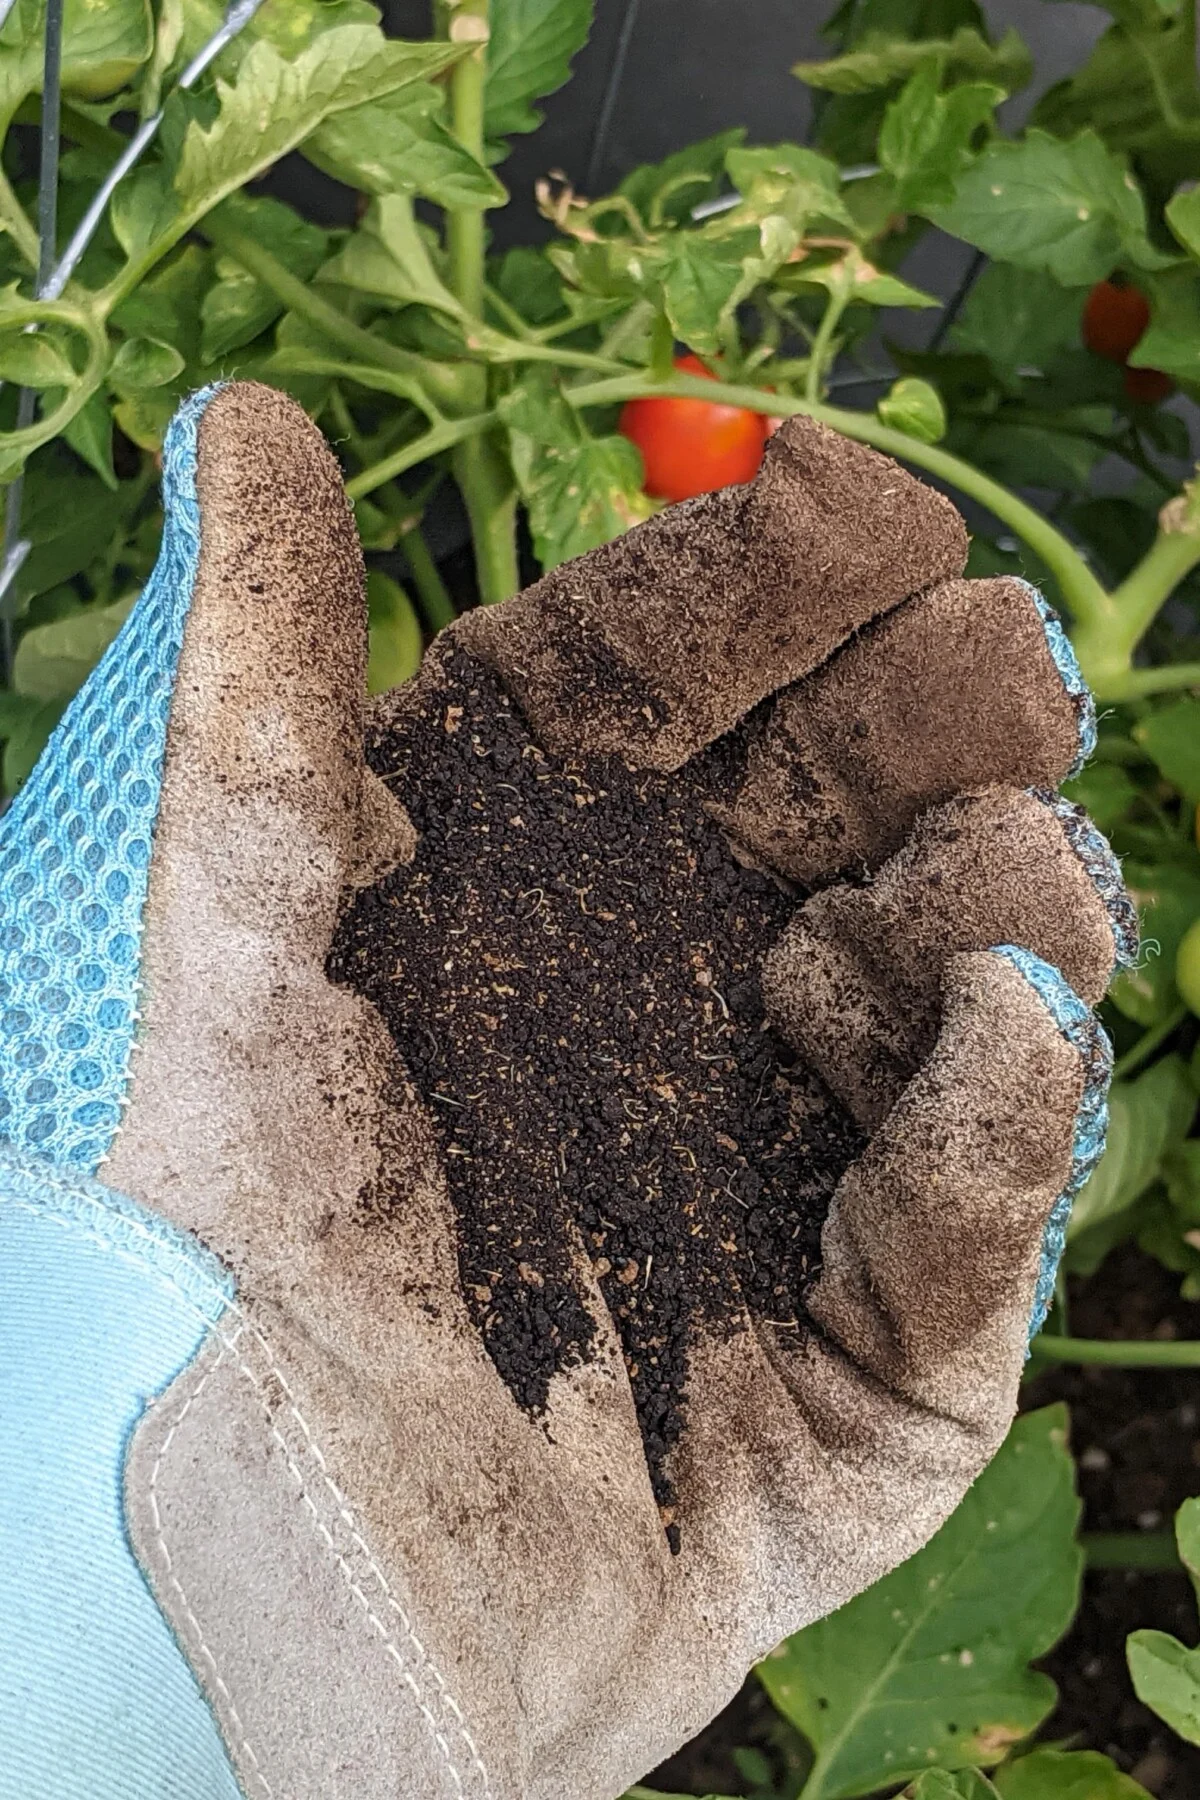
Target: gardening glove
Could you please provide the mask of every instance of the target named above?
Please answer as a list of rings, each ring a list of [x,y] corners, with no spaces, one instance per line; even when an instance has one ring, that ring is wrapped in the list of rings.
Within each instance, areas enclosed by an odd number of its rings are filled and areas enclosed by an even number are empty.
[[[0,1785],[38,1800],[487,1800],[609,1800],[713,1716],[778,1639],[841,1605],[923,1544],[1005,1437],[1028,1343],[1049,1296],[1071,1195],[1100,1152],[1109,1052],[1089,1009],[1133,943],[1132,915],[1104,840],[1051,791],[1091,745],[1092,710],[1061,628],[1022,581],[962,581],[967,539],[954,507],[886,459],[800,418],[775,434],[756,482],[682,504],[437,638],[418,676],[364,717],[363,566],[335,462],[301,411],[278,392],[239,383],[188,400],[163,453],[167,524],[155,575],[0,825],[2,1381]]]

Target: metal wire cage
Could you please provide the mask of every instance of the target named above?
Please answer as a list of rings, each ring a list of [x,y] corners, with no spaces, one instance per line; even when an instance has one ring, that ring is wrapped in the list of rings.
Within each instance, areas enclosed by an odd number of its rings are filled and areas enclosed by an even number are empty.
[[[103,180],[65,248],[58,248],[58,198],[61,133],[61,73],[65,0],[46,0],[37,205],[38,259],[34,296],[38,301],[60,298],[102,221],[112,195],[154,139],[164,116],[165,100],[141,122]],[[12,666],[15,582],[32,545],[21,533],[25,478],[19,473],[7,488],[0,565],[0,685],[7,679]],[[231,0],[221,24],[180,72],[173,91],[189,90],[221,51],[246,26],[264,0]],[[21,430],[33,423],[39,395],[33,388],[19,390],[16,425]],[[0,0],[0,32],[5,28],[18,0]],[[25,328],[36,332],[36,323]]]

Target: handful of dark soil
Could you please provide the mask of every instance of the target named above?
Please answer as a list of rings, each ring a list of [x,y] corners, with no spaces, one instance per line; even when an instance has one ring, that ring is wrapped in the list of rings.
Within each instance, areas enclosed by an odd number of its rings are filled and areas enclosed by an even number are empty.
[[[821,1225],[837,1178],[862,1146],[853,1123],[764,1024],[758,968],[798,902],[779,882],[739,862],[701,802],[701,772],[633,773],[618,758],[563,760],[543,753],[496,677],[457,648],[420,679],[392,727],[368,744],[368,760],[406,807],[420,836],[414,859],[359,896],[340,924],[329,973],[375,1003],[436,1123],[457,1224],[462,1293],[498,1371],[520,1404],[536,1414],[555,1372],[586,1356],[595,1330],[577,1274],[589,1257],[620,1336],[653,1484],[673,1544],[678,1543],[664,1461],[683,1424],[690,1345],[697,1327],[741,1329],[756,1317],[801,1330],[805,1289],[815,1273]]]

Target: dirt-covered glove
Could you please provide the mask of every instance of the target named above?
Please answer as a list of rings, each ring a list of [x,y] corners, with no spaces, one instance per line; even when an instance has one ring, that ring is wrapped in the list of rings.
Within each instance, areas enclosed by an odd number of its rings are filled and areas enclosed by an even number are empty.
[[[1132,915],[1104,840],[1052,791],[1090,745],[1092,709],[1061,629],[1023,582],[961,579],[967,539],[954,507],[887,460],[801,419],[776,433],[757,481],[679,506],[440,636],[417,677],[365,720],[362,564],[335,462],[297,407],[272,390],[236,384],[187,402],[165,452],[167,528],[157,574],[0,826],[3,1122],[0,1179],[6,1425],[0,1479],[0,1633],[16,1674],[0,1683],[0,1738],[21,1792],[59,1800],[609,1800],[711,1717],[776,1640],[835,1608],[917,1549],[954,1507],[1008,1428],[1030,1329],[1044,1311],[1070,1200],[1101,1144],[1109,1051],[1089,1008],[1132,943]]]

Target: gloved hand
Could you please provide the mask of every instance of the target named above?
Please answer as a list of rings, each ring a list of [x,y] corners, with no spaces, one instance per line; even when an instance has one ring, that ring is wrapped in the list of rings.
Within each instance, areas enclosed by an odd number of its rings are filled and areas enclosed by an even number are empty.
[[[684,504],[442,635],[406,688],[364,718],[362,563],[335,464],[313,427],[277,392],[236,384],[187,402],[166,451],[167,530],[157,574],[0,826],[4,1458],[0,1466],[0,1738],[10,1791],[47,1800],[397,1800],[609,1800],[712,1716],[776,1640],[835,1608],[922,1545],[996,1450],[1012,1415],[1030,1327],[1045,1308],[1071,1194],[1100,1150],[1109,1052],[1092,1013],[1133,920],[1104,841],[1050,791],[1090,744],[1091,709],[1063,634],[1022,582],[960,580],[967,540],[954,508],[884,458],[798,419],[774,436],[757,482]]]

